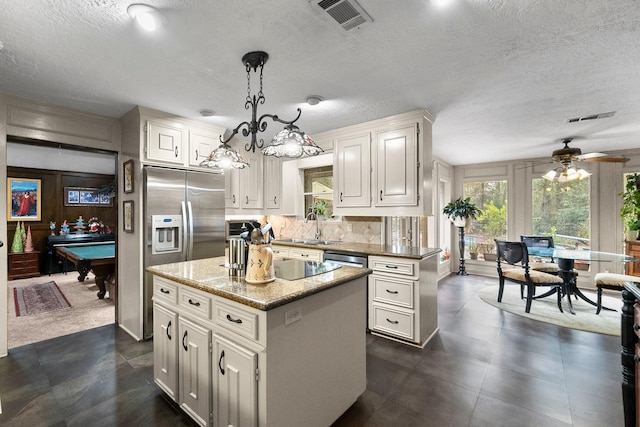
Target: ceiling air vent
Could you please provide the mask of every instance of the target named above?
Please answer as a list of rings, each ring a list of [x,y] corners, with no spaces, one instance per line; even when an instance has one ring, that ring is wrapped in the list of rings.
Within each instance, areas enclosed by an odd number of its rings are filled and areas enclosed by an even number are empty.
[[[593,120],[611,117],[615,114],[615,110],[614,112],[610,112],[597,114],[594,115],[571,118],[566,121],[569,123],[580,122],[584,121]]]
[[[359,26],[367,22],[373,22],[372,18],[367,13],[355,0],[323,0],[318,2],[314,0],[317,5],[328,14],[346,30],[350,30]]]

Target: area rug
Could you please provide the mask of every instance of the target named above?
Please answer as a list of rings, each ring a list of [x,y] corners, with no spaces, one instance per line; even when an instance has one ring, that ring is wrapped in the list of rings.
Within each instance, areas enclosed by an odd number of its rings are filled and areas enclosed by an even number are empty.
[[[553,296],[532,301],[530,313],[525,313],[525,300],[520,298],[520,287],[516,285],[506,285],[501,303],[497,303],[498,285],[485,287],[477,293],[483,301],[493,306],[513,314],[543,322],[574,329],[616,336],[620,336],[620,310],[622,306],[622,299],[603,295],[603,306],[615,309],[618,311],[610,311],[602,310],[599,315],[595,314],[595,307],[578,298],[578,300],[572,299],[572,304],[576,314],[572,315],[569,311],[565,296],[562,301],[564,313],[560,312],[557,306],[557,296]],[[595,301],[595,293],[582,292],[589,298]]]
[[[16,316],[26,316],[58,310],[70,307],[70,304],[55,282],[51,281],[46,283],[26,286],[18,288],[14,288],[14,296]]]

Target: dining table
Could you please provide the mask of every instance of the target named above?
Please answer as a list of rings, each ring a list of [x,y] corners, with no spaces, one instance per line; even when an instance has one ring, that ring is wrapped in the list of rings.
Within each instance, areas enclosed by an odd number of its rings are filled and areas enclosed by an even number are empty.
[[[583,263],[601,262],[620,263],[636,262],[638,259],[629,255],[598,251],[587,249],[546,248],[528,247],[528,254],[535,257],[553,257],[556,261],[558,265],[558,274],[563,280],[563,284],[564,292],[567,297],[568,304],[571,314],[575,314],[571,298],[574,295],[597,308],[597,303],[593,301],[583,294],[577,285],[578,272],[575,268],[576,262]],[[613,311],[615,310],[603,306],[602,309]],[[546,296],[546,294],[538,296],[541,297]]]

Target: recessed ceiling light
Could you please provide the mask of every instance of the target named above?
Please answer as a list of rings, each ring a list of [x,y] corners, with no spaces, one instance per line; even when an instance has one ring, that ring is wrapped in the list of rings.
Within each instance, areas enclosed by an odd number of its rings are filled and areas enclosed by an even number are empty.
[[[200,111],[199,109],[199,114],[203,117],[210,117],[215,116],[215,112],[213,110],[207,109],[201,109]]]
[[[144,29],[148,31],[154,31],[164,24],[166,24],[166,17],[154,7],[144,4],[132,4],[127,8],[127,12],[132,19],[135,19],[138,24]]]
[[[444,7],[453,2],[451,1],[453,0],[431,0],[434,5],[438,7]]]
[[[324,100],[323,97],[316,95],[310,95],[312,96],[308,96],[306,102],[310,105],[317,105],[322,101]]]

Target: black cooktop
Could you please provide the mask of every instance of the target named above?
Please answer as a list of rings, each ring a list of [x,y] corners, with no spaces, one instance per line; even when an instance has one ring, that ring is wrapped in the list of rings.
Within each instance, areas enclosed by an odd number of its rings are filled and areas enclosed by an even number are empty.
[[[320,263],[312,261],[308,261],[296,259],[279,259],[274,261],[275,274],[277,278],[288,280],[296,280],[332,271],[341,267],[341,265],[328,261]]]

